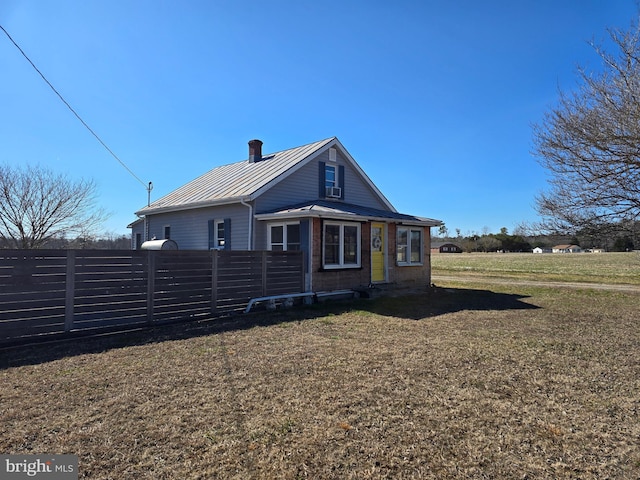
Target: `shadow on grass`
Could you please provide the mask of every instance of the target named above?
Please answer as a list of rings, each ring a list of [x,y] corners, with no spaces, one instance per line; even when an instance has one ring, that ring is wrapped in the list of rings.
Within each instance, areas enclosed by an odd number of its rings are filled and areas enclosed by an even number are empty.
[[[537,309],[541,307],[522,301],[529,295],[498,293],[487,290],[452,288],[437,288],[426,293],[409,295],[398,297],[382,297],[371,303],[368,308],[364,303],[361,309],[382,315],[413,320],[419,320],[449,313],[453,313],[461,311],[493,311]]]
[[[524,302],[525,295],[498,293],[487,290],[448,288],[438,288],[423,292],[416,292],[400,296],[386,296],[373,299],[363,299],[343,301],[329,301],[307,306],[271,312],[264,311],[225,317],[210,318],[123,331],[118,331],[90,336],[82,336],[55,341],[0,348],[0,370],[18,366],[38,364],[78,355],[99,353],[108,350],[191,338],[289,322],[296,322],[351,312],[364,311],[376,314],[410,320],[419,320],[460,311],[490,311],[536,309],[540,307]]]

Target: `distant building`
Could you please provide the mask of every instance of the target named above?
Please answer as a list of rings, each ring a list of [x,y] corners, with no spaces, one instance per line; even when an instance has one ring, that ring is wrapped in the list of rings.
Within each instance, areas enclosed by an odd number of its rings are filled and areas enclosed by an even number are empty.
[[[533,249],[533,253],[552,253],[552,249],[550,248],[544,247],[546,248],[540,247],[536,247]]]
[[[461,247],[453,243],[449,242],[431,242],[431,253],[462,253],[463,251]]]
[[[577,245],[568,244],[566,245],[557,245],[552,248],[552,253],[581,253],[582,251],[581,247]]]

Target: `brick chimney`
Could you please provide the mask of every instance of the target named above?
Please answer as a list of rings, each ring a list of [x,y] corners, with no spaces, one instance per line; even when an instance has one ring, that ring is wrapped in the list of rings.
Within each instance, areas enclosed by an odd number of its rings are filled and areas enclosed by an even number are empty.
[[[249,162],[252,163],[260,162],[262,159],[262,148],[263,142],[257,139],[253,139],[248,142],[249,148]]]

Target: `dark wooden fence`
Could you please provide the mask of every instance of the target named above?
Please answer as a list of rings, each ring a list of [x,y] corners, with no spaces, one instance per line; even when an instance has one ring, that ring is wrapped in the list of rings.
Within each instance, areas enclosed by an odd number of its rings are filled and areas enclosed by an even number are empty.
[[[81,332],[90,333],[222,315],[242,310],[253,297],[303,292],[304,273],[301,252],[224,251],[34,250],[0,250],[0,346],[30,341],[68,336]]]

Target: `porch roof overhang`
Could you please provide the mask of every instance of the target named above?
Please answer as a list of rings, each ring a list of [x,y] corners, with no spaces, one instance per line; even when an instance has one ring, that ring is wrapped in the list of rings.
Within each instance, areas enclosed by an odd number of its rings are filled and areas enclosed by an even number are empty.
[[[274,221],[305,218],[319,218],[360,222],[374,221],[396,223],[405,225],[434,227],[444,225],[441,220],[432,219],[356,205],[339,202],[317,200],[272,211],[255,214],[256,220],[265,221]]]

